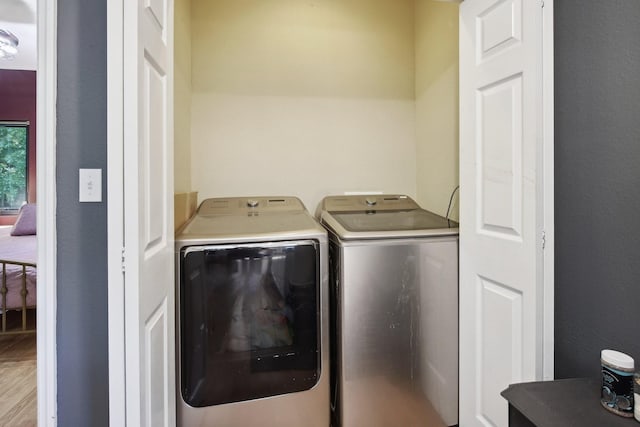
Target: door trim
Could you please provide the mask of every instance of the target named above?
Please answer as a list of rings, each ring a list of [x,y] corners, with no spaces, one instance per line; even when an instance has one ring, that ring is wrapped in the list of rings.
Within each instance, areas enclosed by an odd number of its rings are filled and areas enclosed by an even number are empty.
[[[38,0],[37,5],[37,98],[37,135],[36,146],[37,154],[36,165],[37,175],[36,180],[38,198],[37,209],[38,248],[37,259],[37,282],[48,286],[38,286],[36,315],[37,319],[37,417],[39,426],[55,426],[57,422],[57,362],[56,323],[57,295],[56,184],[56,124],[57,72],[57,1],[45,0]]]
[[[110,0],[107,5],[107,159],[108,271],[108,338],[109,348],[108,352],[109,366],[109,426],[126,426],[126,408],[125,317],[124,260],[124,185],[123,181],[124,167],[124,79],[123,36],[124,24],[123,17],[124,5],[123,0]]]
[[[554,326],[555,258],[554,197],[554,70],[554,0],[544,0],[543,13],[543,72],[543,165],[543,215],[545,239],[545,245],[543,253],[543,348],[543,380],[554,380]]]

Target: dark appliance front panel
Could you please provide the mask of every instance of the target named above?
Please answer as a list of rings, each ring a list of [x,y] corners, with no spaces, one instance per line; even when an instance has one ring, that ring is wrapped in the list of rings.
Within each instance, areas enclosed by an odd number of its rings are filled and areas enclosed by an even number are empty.
[[[302,240],[275,243],[189,247],[181,251],[181,277],[179,291],[180,319],[179,341],[181,394],[185,402],[194,408],[248,400],[307,390],[316,384],[320,375],[319,247],[316,241]]]

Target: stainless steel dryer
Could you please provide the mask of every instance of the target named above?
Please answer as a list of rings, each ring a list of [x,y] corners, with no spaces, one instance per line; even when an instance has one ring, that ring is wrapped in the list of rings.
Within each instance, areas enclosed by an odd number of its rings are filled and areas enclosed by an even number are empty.
[[[382,195],[378,196],[333,196],[325,198],[319,206],[320,221],[330,232],[330,270],[332,365],[331,391],[332,425],[342,427],[409,425],[433,426],[449,426],[458,424],[458,224],[421,208],[409,197],[402,195]]]
[[[204,200],[193,217],[176,235],[177,287],[177,381],[178,393],[177,414],[179,426],[246,426],[255,425],[328,427],[329,421],[328,314],[327,233],[307,211],[299,199],[292,197],[267,198],[222,198]]]

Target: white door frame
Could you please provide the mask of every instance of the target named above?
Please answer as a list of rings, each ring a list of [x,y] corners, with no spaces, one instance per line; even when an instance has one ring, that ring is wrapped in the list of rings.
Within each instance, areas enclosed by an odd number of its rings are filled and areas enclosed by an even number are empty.
[[[38,286],[37,297],[37,394],[38,410],[37,417],[39,426],[55,426],[57,422],[57,363],[56,340],[57,278],[56,264],[57,260],[56,249],[56,110],[57,68],[57,0],[37,0],[37,121],[36,161],[37,179],[37,228],[38,232],[37,283],[47,286]]]
[[[110,426],[125,426],[125,399],[124,281],[122,275],[122,240],[124,228],[122,191],[123,151],[122,141],[124,129],[122,111],[123,60],[122,56],[123,36],[123,0],[110,0],[107,5],[108,111],[108,162],[107,169],[108,197],[108,255],[109,289],[108,293],[109,331],[109,404]],[[543,298],[544,314],[543,343],[543,376],[544,380],[553,379],[554,373],[554,111],[553,10],[554,0],[544,0],[543,17],[544,32],[543,49],[543,75],[544,165],[543,176],[545,237]],[[55,45],[55,31],[46,41]],[[39,0],[39,7],[44,8],[48,0]],[[55,17],[50,25],[55,26]],[[55,78],[54,83],[51,90],[55,90]],[[52,71],[55,75],[55,65]]]
[[[124,185],[123,181],[124,169],[124,114],[123,110],[124,62],[123,54],[124,0],[109,0],[107,4],[107,150],[108,254],[108,336],[109,358],[109,425],[114,426],[126,426],[126,388],[125,375],[126,371],[125,334],[125,296],[123,268],[124,258],[123,250],[124,234]]]
[[[38,427],[57,426],[57,351],[56,328],[57,292],[56,184],[57,56],[57,0],[37,0],[37,140],[36,144],[37,160],[37,226],[38,232],[37,281],[48,285],[38,287],[37,300],[37,403]],[[123,426],[125,413],[124,378],[124,284],[121,273],[117,275],[120,265],[121,245],[114,246],[118,236],[122,237],[123,228],[122,217],[117,222],[115,212],[122,213],[122,174],[112,172],[122,169],[122,79],[109,78],[122,72],[122,57],[120,48],[122,44],[122,1],[111,0],[107,3],[108,13],[108,153],[108,220],[109,235],[108,244],[108,263],[109,287],[108,291],[109,365],[109,408],[111,425]],[[121,191],[112,191],[118,187]]]
[[[38,326],[37,343],[37,379],[38,423],[40,427],[57,426],[57,348],[56,331],[57,289],[56,187],[57,53],[57,0],[37,0],[37,11],[38,56],[37,65],[37,185],[38,201],[37,205],[38,251],[37,283],[48,283],[38,288],[37,301],[37,322]],[[110,383],[109,400],[110,422],[114,425],[124,426],[125,405],[124,386],[124,284],[120,272],[121,246],[117,235],[121,238],[123,229],[122,216],[119,222],[113,212],[122,212],[122,192],[113,190],[122,187],[122,174],[111,172],[122,169],[122,118],[121,109],[114,112],[114,105],[122,106],[122,90],[113,85],[122,84],[122,80],[108,78],[108,141],[117,143],[108,143],[108,185],[109,221],[108,260],[109,288],[108,292],[109,334],[109,379]],[[122,72],[122,62],[121,48],[122,44],[122,0],[109,0],[108,5],[108,77]]]
[[[542,17],[543,25],[543,106],[543,177],[543,219],[544,223],[543,280],[543,295],[542,299],[543,309],[543,380],[554,380],[554,294],[555,290],[554,279],[555,266],[554,185],[554,70],[554,0],[541,0],[544,4]]]

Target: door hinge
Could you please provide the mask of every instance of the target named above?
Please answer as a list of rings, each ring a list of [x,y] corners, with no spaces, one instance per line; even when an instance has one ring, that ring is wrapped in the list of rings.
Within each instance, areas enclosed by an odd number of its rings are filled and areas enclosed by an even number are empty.
[[[542,249],[544,250],[546,246],[546,232],[544,231],[542,231],[541,239],[542,243]]]
[[[124,274],[125,270],[125,248],[123,247],[121,251],[121,261],[122,271]]]

